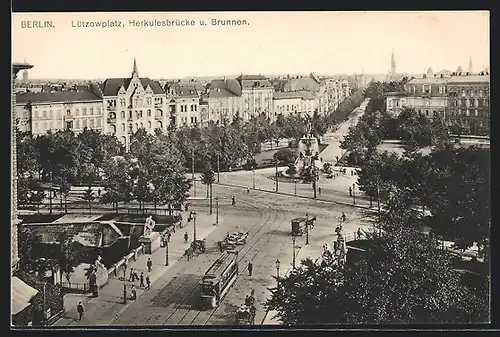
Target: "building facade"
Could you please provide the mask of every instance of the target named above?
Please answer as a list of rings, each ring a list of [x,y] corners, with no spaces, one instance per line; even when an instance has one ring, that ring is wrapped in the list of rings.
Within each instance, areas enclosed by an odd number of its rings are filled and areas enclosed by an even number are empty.
[[[201,93],[197,92],[200,90],[195,85],[190,83],[169,82],[165,84],[164,90],[166,94],[167,104],[167,110],[169,114],[171,124],[177,127],[182,126],[195,126],[201,123],[200,99]]]
[[[419,113],[431,119],[445,117],[445,111],[447,104],[447,84],[448,78],[444,77],[438,77],[434,76],[430,68],[425,77],[412,79],[405,86],[405,90],[407,94],[406,101],[407,106],[415,109]]]
[[[285,117],[294,114],[307,114],[311,116],[317,108],[318,99],[313,93],[306,91],[297,91],[293,92],[275,92],[273,102],[273,107],[275,118],[279,115],[281,115]]]
[[[114,78],[106,79],[100,86],[102,100],[105,113],[105,121],[103,131],[108,134],[115,135],[127,149],[129,148],[131,136],[140,129],[144,129],[149,133],[154,133],[156,129],[166,132],[170,121],[170,116],[166,109],[167,105],[167,100],[166,95],[159,83],[148,78],[140,78],[135,59],[131,77],[129,78]]]
[[[242,112],[242,91],[239,82],[235,79],[227,79],[226,78],[219,80],[213,80],[208,87],[208,120],[217,123],[221,123],[225,121],[230,122],[235,115],[239,115],[243,119],[247,121],[250,115]]]
[[[28,131],[36,136],[45,134],[49,131],[71,130],[77,133],[81,132],[84,128],[94,129],[99,131],[103,131],[103,108],[102,99],[96,89],[91,86],[83,90],[75,91],[34,92],[17,93],[16,113],[18,117],[18,126],[21,131]]]
[[[446,122],[449,127],[460,126],[464,133],[475,135],[489,135],[490,121],[490,83],[489,74],[473,75],[452,76],[449,80],[447,84],[448,99],[447,104]]]
[[[274,88],[270,82],[266,77],[259,75],[240,75],[236,79],[241,89],[241,95],[242,103],[241,115],[242,119],[246,121],[256,116],[263,114],[272,121],[274,117],[273,110],[273,100]]]
[[[405,106],[407,106],[407,93],[405,92],[389,92],[385,94],[386,98],[386,111],[390,113],[395,117],[399,115]]]

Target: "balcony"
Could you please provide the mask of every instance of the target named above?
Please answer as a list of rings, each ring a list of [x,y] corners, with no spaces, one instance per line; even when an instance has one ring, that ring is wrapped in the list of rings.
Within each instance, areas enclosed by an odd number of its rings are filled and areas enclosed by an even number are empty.
[[[116,106],[107,106],[106,109],[108,111],[116,111]]]

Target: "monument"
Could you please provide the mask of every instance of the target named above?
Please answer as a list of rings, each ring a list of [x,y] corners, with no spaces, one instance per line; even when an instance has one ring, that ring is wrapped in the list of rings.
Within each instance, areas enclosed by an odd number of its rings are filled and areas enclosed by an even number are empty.
[[[312,167],[320,169],[322,168],[322,163],[319,159],[319,146],[318,139],[313,136],[311,123],[309,121],[306,131],[306,135],[300,139],[298,145],[299,155],[295,162],[296,172],[303,176],[305,172]]]
[[[139,239],[140,244],[144,245],[144,254],[151,254],[157,249],[161,246],[161,237],[160,233],[152,232],[156,224],[151,215],[146,218],[144,225],[144,229],[143,233]]]

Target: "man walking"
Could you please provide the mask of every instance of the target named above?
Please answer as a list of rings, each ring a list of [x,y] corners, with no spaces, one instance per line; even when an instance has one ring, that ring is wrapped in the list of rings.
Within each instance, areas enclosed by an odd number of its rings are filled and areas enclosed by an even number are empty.
[[[135,280],[135,272],[134,268],[131,268],[130,271],[130,273],[128,281],[134,282]]]
[[[143,272],[141,272],[140,279],[140,287],[144,287],[144,276]]]
[[[249,262],[247,267],[249,275],[249,276],[253,276],[252,275],[253,266],[251,262]]]
[[[146,278],[146,290],[150,290],[151,288],[151,283],[149,275],[147,275]]]
[[[152,270],[152,262],[150,258],[148,258],[147,263],[148,272],[151,272]]]
[[[187,244],[188,240],[188,234],[189,233],[185,232],[184,237],[184,243]]]
[[[321,194],[321,187],[318,187],[318,190],[320,196]]]
[[[79,316],[78,321],[81,321],[83,316],[84,310],[84,308],[81,301],[78,303],[77,310]]]

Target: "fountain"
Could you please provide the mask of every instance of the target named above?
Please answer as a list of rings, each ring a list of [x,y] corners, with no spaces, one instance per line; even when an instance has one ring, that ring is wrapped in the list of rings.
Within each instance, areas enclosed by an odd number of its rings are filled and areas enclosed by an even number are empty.
[[[297,171],[299,176],[303,176],[306,171],[311,167],[318,169],[322,169],[323,163],[319,159],[319,144],[317,138],[312,135],[312,128],[310,122],[307,128],[307,132],[305,136],[301,138],[298,144],[299,155],[295,162],[296,173]]]

